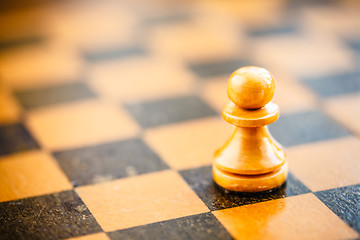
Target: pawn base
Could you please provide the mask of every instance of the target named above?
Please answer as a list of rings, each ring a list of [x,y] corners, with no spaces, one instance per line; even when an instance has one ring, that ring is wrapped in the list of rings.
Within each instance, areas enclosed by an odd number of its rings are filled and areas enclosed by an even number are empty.
[[[288,171],[288,166],[286,161],[280,168],[272,172],[264,174],[254,175],[244,175],[236,174],[224,171],[220,169],[213,165],[213,176],[214,180],[217,184],[223,188],[231,191],[240,192],[260,192],[270,190],[277,187],[281,186],[285,181],[287,177]]]

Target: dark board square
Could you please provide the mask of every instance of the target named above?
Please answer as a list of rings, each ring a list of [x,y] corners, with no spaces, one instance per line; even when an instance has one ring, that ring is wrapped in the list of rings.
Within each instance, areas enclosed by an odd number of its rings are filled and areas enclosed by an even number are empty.
[[[101,61],[119,59],[127,57],[141,55],[145,55],[146,53],[145,49],[144,49],[140,47],[128,47],[130,48],[110,49],[101,50],[93,51],[87,51],[83,54],[87,60],[91,62],[97,62]]]
[[[25,46],[30,46],[43,44],[45,41],[45,37],[38,35],[32,35],[34,36],[29,36],[24,38],[6,39],[1,39],[0,42],[0,51],[7,50],[13,48],[17,48]]]
[[[320,200],[336,214],[353,228],[360,233],[360,184],[356,185],[317,192],[315,194]]]
[[[19,124],[8,125],[4,126],[0,126],[0,156],[3,155],[14,153],[27,150],[35,149],[39,148],[39,146],[37,142],[32,137],[25,127],[24,126],[24,125],[19,123]]]
[[[269,125],[270,132],[275,138],[279,142],[286,147],[295,145],[302,144],[336,138],[345,136],[349,135],[349,132],[326,115],[324,113],[317,111],[307,111],[309,112],[304,112],[286,115],[282,115],[276,123]]]
[[[354,72],[334,75],[326,76],[320,78],[306,79],[305,78],[304,83],[320,95],[324,97],[330,97],[345,94],[360,92],[360,71]]]
[[[55,104],[83,99],[93,98],[96,96],[93,92],[85,83],[79,82],[72,83],[54,86],[37,89],[28,90],[24,91],[18,91],[14,93],[24,108],[29,109]]]
[[[53,153],[61,167],[72,182],[75,187],[77,186],[96,183],[145,173],[167,169],[168,167],[144,142],[138,139],[132,139],[128,140],[115,142],[89,147]]]
[[[191,63],[190,62],[189,67],[199,78],[204,79],[223,75],[227,75],[227,76],[237,69],[244,66],[251,65],[246,61],[242,59],[221,59],[223,60],[212,61],[197,63]]]
[[[348,40],[347,43],[350,47],[359,53],[360,53],[360,38],[358,39],[356,39]]]
[[[283,191],[282,195],[283,195],[282,197],[294,196],[303,194],[311,192],[311,190],[306,186],[290,172],[289,172],[284,190],[281,191]]]
[[[211,166],[207,166],[207,167],[185,170],[180,173],[190,186],[208,207],[212,211],[256,203],[291,196],[307,193],[311,191],[290,173],[286,183],[277,189],[271,191],[260,193],[236,193],[227,191],[216,185],[213,180]]]
[[[196,96],[184,96],[182,97],[172,98],[140,103],[127,104],[126,108],[142,127],[146,128],[178,122],[199,118],[211,116],[215,116],[217,113],[206,104],[206,103]]]
[[[144,240],[149,239],[167,239],[171,240],[194,239],[194,240],[201,239],[232,239],[232,237],[211,213],[204,213],[171,220],[147,225],[113,232],[107,234],[113,240],[120,240],[140,239]]]
[[[60,239],[74,237],[98,232],[102,230],[86,206],[76,194],[73,190],[58,193],[13,201],[0,203],[0,239]]]
[[[297,25],[291,22],[282,22],[282,24],[276,26],[270,27],[266,26],[261,28],[251,29],[248,31],[249,35],[253,37],[263,37],[271,35],[286,34],[293,34],[297,32]]]
[[[315,1],[311,0],[291,0],[287,1],[287,6],[289,10],[299,10],[303,7],[312,7],[312,8],[320,6],[326,6],[335,5],[337,1],[338,0],[319,0]]]

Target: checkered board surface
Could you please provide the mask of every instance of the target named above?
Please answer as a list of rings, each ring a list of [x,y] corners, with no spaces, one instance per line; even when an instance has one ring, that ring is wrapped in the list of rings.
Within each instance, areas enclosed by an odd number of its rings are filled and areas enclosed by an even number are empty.
[[[358,239],[360,230],[360,4],[356,1],[283,1],[279,0],[233,1],[124,1],[59,1],[47,2],[39,1],[9,1],[1,3],[0,24],[0,239]],[[287,183],[275,191],[259,194],[233,194],[218,188],[211,179],[212,154],[231,136],[232,126],[221,119],[221,108],[227,103],[226,82],[233,70],[250,64],[265,67],[273,74],[277,82],[275,101],[280,107],[281,116],[277,122],[269,126],[271,133],[286,148],[290,171]]]

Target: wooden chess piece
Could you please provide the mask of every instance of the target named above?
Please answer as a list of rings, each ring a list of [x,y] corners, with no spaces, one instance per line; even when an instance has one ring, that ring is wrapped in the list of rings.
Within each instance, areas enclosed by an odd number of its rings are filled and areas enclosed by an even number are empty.
[[[272,76],[266,69],[257,67],[250,66],[237,69],[229,78],[227,92],[231,101],[223,108],[222,115],[225,120],[235,126],[235,131],[225,145],[216,151],[213,166],[213,173],[214,181],[220,186],[228,190],[240,192],[259,192],[269,190],[277,187],[281,185],[285,182],[288,171],[288,167],[285,153],[280,144],[271,136],[266,125],[268,125],[276,121],[279,116],[279,107],[271,101],[274,95],[275,85],[275,81]]]

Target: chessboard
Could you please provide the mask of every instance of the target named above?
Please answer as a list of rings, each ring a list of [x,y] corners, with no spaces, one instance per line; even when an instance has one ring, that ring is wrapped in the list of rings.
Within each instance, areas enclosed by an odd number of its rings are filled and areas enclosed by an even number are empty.
[[[359,239],[360,229],[360,5],[358,1],[243,0],[239,1],[204,0],[188,1],[122,1],[68,0],[64,1],[19,0],[0,2],[0,239],[265,239]],[[230,136],[233,128],[221,118],[221,109],[229,100],[226,94],[227,79],[235,69],[249,65],[266,67],[277,81],[274,102],[280,106],[280,119],[269,126],[270,132],[286,149],[289,172],[287,183],[272,191],[253,194],[242,194],[225,191],[213,182],[211,169],[214,153]]]

